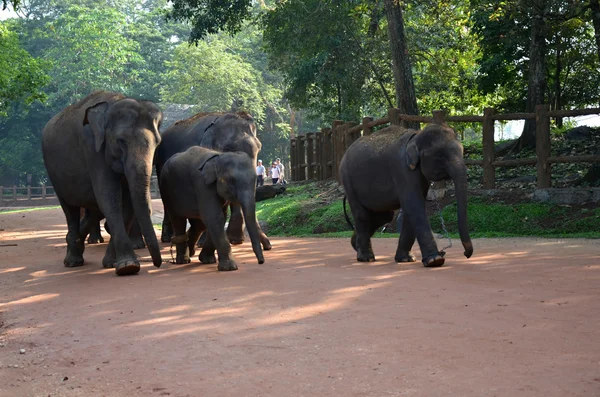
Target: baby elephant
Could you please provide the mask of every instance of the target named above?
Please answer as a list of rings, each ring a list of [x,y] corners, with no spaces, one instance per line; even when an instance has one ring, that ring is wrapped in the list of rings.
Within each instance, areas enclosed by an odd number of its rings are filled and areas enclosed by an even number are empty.
[[[164,164],[159,181],[161,194],[165,209],[172,222],[174,236],[171,241],[176,244],[176,264],[190,263],[190,256],[194,255],[195,245],[202,231],[207,229],[208,235],[198,259],[203,263],[216,263],[215,248],[218,253],[218,270],[223,271],[237,270],[237,265],[232,258],[231,247],[224,230],[228,203],[236,203],[241,206],[253,249],[260,265],[264,262],[255,212],[255,197],[256,175],[252,159],[245,152],[220,152],[196,146],[184,152],[174,155]],[[191,227],[186,234],[186,220],[189,220]]]

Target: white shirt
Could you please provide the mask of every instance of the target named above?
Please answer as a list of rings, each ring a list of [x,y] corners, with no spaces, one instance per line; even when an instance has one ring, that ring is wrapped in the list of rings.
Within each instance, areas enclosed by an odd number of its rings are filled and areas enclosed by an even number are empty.
[[[265,172],[265,167],[262,165],[260,165],[256,167],[256,171],[257,175],[262,176],[264,176]]]
[[[272,167],[270,173],[271,171],[271,177],[274,178],[279,178],[280,174],[279,168],[276,166],[274,167]]]

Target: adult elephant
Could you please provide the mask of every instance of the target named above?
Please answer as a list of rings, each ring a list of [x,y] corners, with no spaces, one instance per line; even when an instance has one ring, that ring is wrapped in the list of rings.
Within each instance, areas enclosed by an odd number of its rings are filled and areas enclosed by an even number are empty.
[[[219,254],[218,263],[218,270],[222,271],[237,270],[237,266],[231,255],[231,247],[226,237],[224,228],[226,203],[237,203],[241,206],[254,252],[260,265],[264,262],[255,210],[256,174],[254,164],[249,156],[242,152],[220,152],[196,146],[194,146],[184,152],[173,155],[163,166],[160,178],[161,198],[169,214],[174,233],[172,240],[176,245],[177,250],[176,263],[189,263],[194,253],[196,243],[202,231],[207,230],[207,239],[199,256],[201,263],[216,263],[215,253],[215,248]],[[186,220],[189,220],[191,227],[186,233]]]
[[[174,155],[185,151],[193,146],[199,146],[219,151],[228,152],[238,151],[246,153],[256,165],[258,153],[262,146],[256,135],[256,128],[252,116],[245,112],[214,113],[199,113],[187,119],[178,121],[162,133],[162,142],[157,151],[155,162],[157,174],[160,181],[161,170],[166,161]],[[227,235],[231,244],[240,244],[244,241],[243,224],[243,217],[239,204],[231,203],[231,214],[227,231]],[[170,242],[173,233],[169,218],[169,212],[165,207],[161,238],[162,242]],[[272,248],[269,240],[259,227],[260,238],[263,249],[268,250]]]
[[[368,262],[375,260],[371,245],[371,237],[378,228],[392,220],[395,209],[403,208],[401,232],[395,257],[396,262],[414,262],[416,257],[410,251],[416,239],[421,249],[423,264],[427,267],[443,266],[445,257],[438,250],[426,212],[425,200],[431,181],[454,180],[457,202],[459,234],[465,250],[464,254],[468,259],[474,251],[469,235],[467,223],[467,179],[462,147],[453,130],[445,125],[430,125],[420,131],[408,130],[395,126],[385,128],[371,135],[360,138],[349,147],[342,159],[340,166],[340,176],[356,226],[351,243],[357,254],[357,261]]]
[[[163,116],[160,110],[153,102],[135,100],[113,92],[97,91],[63,110],[47,123],[42,133],[42,148],[45,165],[68,223],[67,254],[63,263],[68,267],[83,265],[84,242],[81,234],[89,231],[80,229],[80,207],[91,210],[97,223],[99,214],[103,214],[110,225],[111,238],[102,262],[104,267],[115,267],[117,275],[133,274],[139,272],[140,266],[127,233],[134,215],[139,222],[155,266],[159,267],[162,262],[160,250],[150,216],[151,212],[149,188],[155,147],[160,143],[159,126]]]

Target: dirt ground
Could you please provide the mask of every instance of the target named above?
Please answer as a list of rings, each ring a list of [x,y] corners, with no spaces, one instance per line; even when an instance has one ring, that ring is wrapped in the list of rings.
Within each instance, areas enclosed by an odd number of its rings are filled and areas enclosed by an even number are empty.
[[[426,270],[420,263],[394,264],[394,239],[374,240],[376,263],[358,263],[347,239],[273,238],[273,250],[265,253],[266,263],[258,266],[248,243],[233,249],[240,268],[237,272],[217,273],[215,265],[168,265],[158,269],[146,262],[138,276],[120,277],[100,266],[105,244],[86,247],[86,266],[73,269],[63,267],[66,228],[61,209],[0,215],[0,244],[18,244],[0,248],[0,396],[128,396],[600,396],[600,240],[514,239],[474,239],[475,254],[467,261],[458,242],[448,251],[446,267]],[[168,245],[163,245],[163,256],[170,257]],[[146,249],[137,253],[148,259]]]

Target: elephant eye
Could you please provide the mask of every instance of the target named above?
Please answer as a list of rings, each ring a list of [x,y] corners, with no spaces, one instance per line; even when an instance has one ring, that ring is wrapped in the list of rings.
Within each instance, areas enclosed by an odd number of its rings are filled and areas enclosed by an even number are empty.
[[[120,147],[124,148],[126,147],[126,143],[124,139],[120,138],[117,138],[117,143]]]

